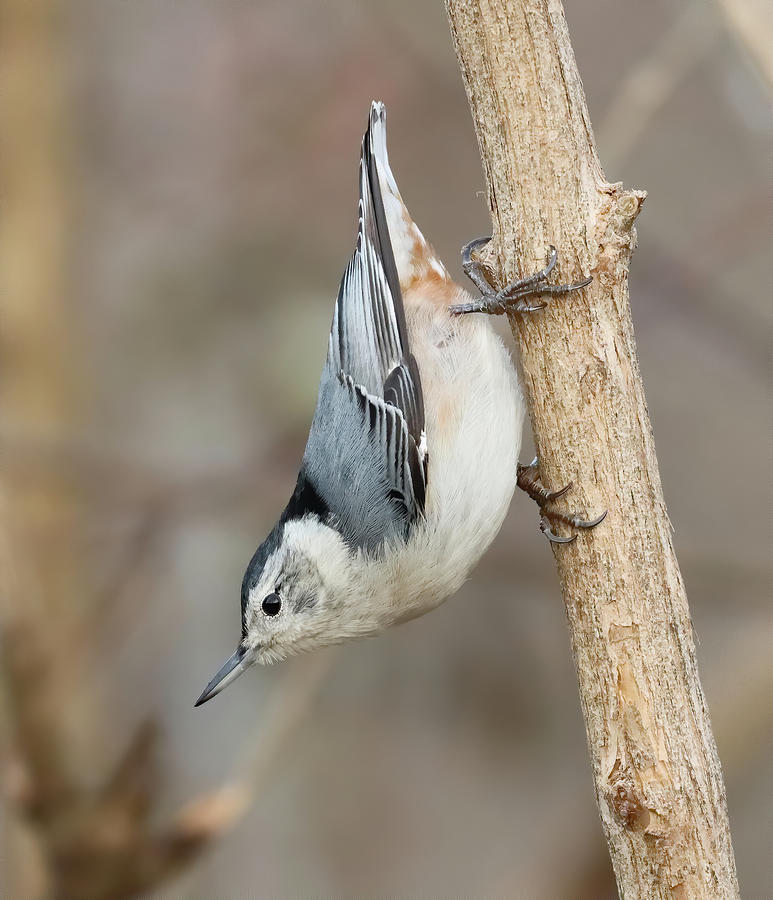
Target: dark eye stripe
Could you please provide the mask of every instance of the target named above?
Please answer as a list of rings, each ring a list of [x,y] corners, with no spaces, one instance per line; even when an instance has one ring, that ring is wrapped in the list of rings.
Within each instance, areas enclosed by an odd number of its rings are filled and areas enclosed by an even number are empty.
[[[261,608],[264,614],[272,617],[278,614],[281,608],[281,599],[278,594],[274,592],[266,596],[262,602]]]

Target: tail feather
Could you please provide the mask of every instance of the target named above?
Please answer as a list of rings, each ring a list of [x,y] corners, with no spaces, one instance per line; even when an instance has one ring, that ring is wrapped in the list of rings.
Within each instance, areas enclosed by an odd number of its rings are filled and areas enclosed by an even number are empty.
[[[450,279],[448,272],[413,220],[403,201],[389,164],[386,137],[386,111],[383,102],[374,101],[371,106],[369,134],[371,151],[376,160],[386,220],[401,288],[403,293],[421,278]]]

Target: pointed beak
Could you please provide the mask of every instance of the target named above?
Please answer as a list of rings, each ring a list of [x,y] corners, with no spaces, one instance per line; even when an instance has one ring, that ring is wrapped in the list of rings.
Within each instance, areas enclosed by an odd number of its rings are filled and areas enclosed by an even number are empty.
[[[240,647],[222,666],[208,684],[196,702],[194,707],[199,707],[219,693],[241,675],[245,670],[251,666],[253,659],[248,656],[246,650]]]

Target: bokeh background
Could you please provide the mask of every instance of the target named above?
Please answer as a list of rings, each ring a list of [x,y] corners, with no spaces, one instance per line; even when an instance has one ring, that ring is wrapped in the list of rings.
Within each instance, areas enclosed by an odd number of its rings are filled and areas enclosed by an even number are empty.
[[[192,702],[239,637],[239,583],[246,563],[290,494],[310,422],[334,298],[355,235],[358,145],[371,98],[389,105],[391,163],[415,219],[456,274],[462,241],[489,230],[478,150],[441,3],[285,0],[0,0],[0,285],[0,438],[3,484],[0,548],[3,642],[0,895],[103,897],[139,893],[175,897],[423,895],[604,898],[615,892],[596,809],[560,592],[533,505],[519,495],[497,540],[465,587],[439,611],[377,639],[250,672],[212,704],[195,711]],[[631,296],[641,361],[666,495],[697,634],[699,661],[724,769],[743,896],[770,897],[771,648],[767,402],[771,52],[770,12],[751,0],[588,1],[567,6],[568,20],[607,177],[648,191],[631,274]]]

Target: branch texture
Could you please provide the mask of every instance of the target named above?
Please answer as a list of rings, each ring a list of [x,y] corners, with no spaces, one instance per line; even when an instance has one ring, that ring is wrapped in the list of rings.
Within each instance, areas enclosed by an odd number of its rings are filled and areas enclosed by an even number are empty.
[[[553,488],[574,480],[575,488],[563,501],[565,508],[592,515],[608,507],[608,519],[592,532],[554,550],[566,608],[600,812],[622,897],[735,897],[738,892],[721,769],[698,673],[686,594],[674,552],[635,347],[628,296],[628,270],[635,239],[633,224],[646,195],[605,182],[560,0],[447,0],[449,19],[483,158],[494,234],[487,261],[500,285],[543,267],[549,243],[559,248],[558,282],[573,282],[590,273],[595,280],[587,290],[556,299],[545,311],[512,319],[543,482]]]

